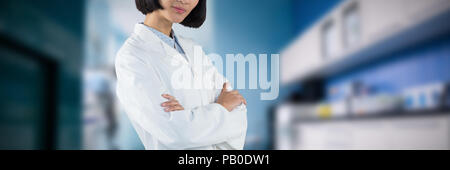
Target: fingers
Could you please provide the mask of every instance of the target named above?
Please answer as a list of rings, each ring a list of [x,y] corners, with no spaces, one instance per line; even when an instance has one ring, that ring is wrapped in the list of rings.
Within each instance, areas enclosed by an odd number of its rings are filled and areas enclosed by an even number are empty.
[[[235,90],[232,91],[228,93],[235,94],[235,95],[240,93],[238,92],[240,91]]]
[[[247,105],[247,101],[246,100],[241,94],[237,94],[239,97],[241,101],[244,105]]]
[[[234,96],[236,102],[239,102],[235,104],[237,104],[237,106],[244,104],[247,105],[247,101],[246,100],[238,91],[231,91],[233,92],[228,92],[233,96]]]
[[[174,106],[168,107],[163,110],[166,112],[171,112],[184,110],[184,108],[180,105],[176,105]]]
[[[232,90],[234,91],[226,92],[231,94],[234,95],[241,100],[241,102],[245,104],[246,106],[247,104],[247,102],[245,98],[240,94],[238,90]]]
[[[228,88],[228,82],[227,82],[223,84],[222,93],[227,92]]]
[[[175,97],[172,96],[168,94],[164,94],[161,96],[169,100],[175,100]]]
[[[170,100],[172,101],[168,101],[161,104],[161,106],[165,107],[169,107],[179,105],[179,102],[176,100]]]
[[[163,97],[169,100],[169,101],[162,103],[161,106],[164,107],[164,111],[167,112],[171,112],[184,110],[183,106],[180,105],[179,101],[176,100],[175,97],[172,96],[168,94],[163,94],[162,97]]]
[[[162,107],[164,107],[164,111],[167,112],[180,111],[185,109],[180,105],[178,101],[169,101],[164,103],[163,102]]]

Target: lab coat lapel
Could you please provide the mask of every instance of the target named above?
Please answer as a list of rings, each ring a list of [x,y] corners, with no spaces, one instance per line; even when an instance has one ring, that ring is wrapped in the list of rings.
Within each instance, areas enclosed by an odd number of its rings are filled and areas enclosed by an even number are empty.
[[[142,49],[148,54],[153,54],[152,56],[160,57],[165,55],[165,51],[160,39],[144,25],[142,24],[136,24],[135,27],[134,33],[140,37],[144,42],[142,45]]]
[[[165,43],[161,41],[164,44],[162,45],[166,53],[167,59],[179,61],[185,64],[188,64],[188,62],[177,50],[172,47],[171,47]]]
[[[183,59],[181,55],[172,47],[169,46],[165,43],[144,25],[142,24],[136,24],[135,29],[135,34],[136,34],[141,37],[145,41],[144,46],[145,51],[158,54],[157,57],[161,57],[161,59],[170,63],[175,59],[184,63],[187,64],[187,61]]]
[[[182,37],[178,37],[178,41],[181,47],[184,51],[186,56],[187,59],[188,57],[189,62],[192,64],[194,56],[194,46],[192,42]]]

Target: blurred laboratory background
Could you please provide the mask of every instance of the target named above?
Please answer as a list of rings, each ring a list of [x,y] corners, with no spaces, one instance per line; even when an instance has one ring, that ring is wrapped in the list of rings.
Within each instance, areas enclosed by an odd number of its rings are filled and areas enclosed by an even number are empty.
[[[192,38],[204,47],[205,53],[230,54],[280,54],[280,75],[281,85],[278,99],[271,101],[260,101],[260,93],[265,90],[240,90],[248,102],[248,129],[245,149],[253,150],[352,149],[450,149],[450,0],[213,0],[209,0],[207,22],[199,29],[191,29],[176,25],[175,30],[180,35]],[[0,149],[64,149],[125,150],[144,149],[137,135],[115,96],[115,75],[114,64],[115,54],[133,30],[135,24],[143,21],[144,16],[137,11],[133,0],[1,0],[0,8]]]

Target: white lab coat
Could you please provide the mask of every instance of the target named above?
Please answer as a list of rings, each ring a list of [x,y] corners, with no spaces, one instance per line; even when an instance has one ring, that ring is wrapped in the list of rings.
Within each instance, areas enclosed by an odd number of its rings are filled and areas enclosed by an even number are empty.
[[[174,48],[169,46],[161,40],[143,24],[136,24],[134,33],[125,43],[118,53],[116,60],[116,72],[118,80],[117,87],[118,98],[146,149],[151,150],[165,150],[192,149],[199,150],[234,149],[238,150],[243,149],[247,128],[247,110],[244,104],[231,112],[215,102],[222,89],[180,89],[174,88],[171,82],[171,75],[181,66],[173,66],[172,62],[177,61],[183,66],[190,68],[195,45],[191,40],[178,36],[179,42],[186,54],[187,59],[180,55]],[[161,94],[169,94],[175,97],[186,110],[167,113],[163,110],[162,103],[167,101]],[[201,54],[208,58],[206,67],[213,68],[214,76],[223,78],[221,82],[215,79],[210,82],[205,82],[221,86],[226,80],[215,68],[209,58],[202,52]],[[200,75],[197,68],[188,73],[196,81],[195,76]]]

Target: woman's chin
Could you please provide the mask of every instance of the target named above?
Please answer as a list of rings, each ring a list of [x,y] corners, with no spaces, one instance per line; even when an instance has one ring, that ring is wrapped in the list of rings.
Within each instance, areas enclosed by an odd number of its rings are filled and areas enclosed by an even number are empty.
[[[183,22],[185,18],[177,17],[176,18],[172,18],[172,22],[175,23],[179,23]]]
[[[176,20],[173,22],[179,24],[183,22],[183,20]]]

